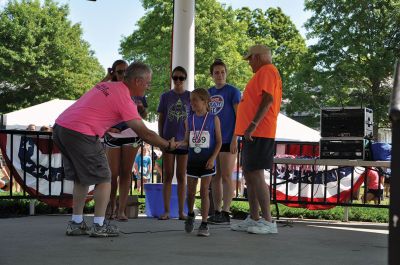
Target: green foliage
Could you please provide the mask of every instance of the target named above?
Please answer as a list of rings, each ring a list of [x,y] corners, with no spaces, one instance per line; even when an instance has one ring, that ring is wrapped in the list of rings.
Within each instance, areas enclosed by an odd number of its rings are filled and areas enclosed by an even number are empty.
[[[248,26],[247,30],[247,34],[252,43],[264,44],[270,47],[273,51],[273,60],[280,72],[283,83],[283,98],[290,99],[289,104],[283,104],[283,108],[288,108],[290,113],[290,109],[294,107],[290,104],[293,93],[303,92],[303,86],[297,84],[297,80],[294,78],[296,74],[301,68],[303,58],[307,53],[307,48],[304,39],[299,32],[288,16],[285,15],[280,8],[270,8],[266,11],[259,9],[251,10],[248,8],[243,8],[237,11],[239,21],[245,22]],[[305,93],[301,93],[307,101],[310,97]]]
[[[293,208],[278,204],[280,217],[328,220],[343,220],[344,216],[344,207],[339,206],[328,210],[309,210],[302,208]],[[349,221],[375,222],[384,223],[389,223],[389,209],[380,208],[358,207],[349,207]],[[25,216],[29,214],[29,199],[0,199],[0,218],[8,217]],[[71,209],[67,208],[61,208],[51,207],[41,202],[36,202],[35,207],[36,214],[71,214]],[[248,201],[233,201],[231,207],[231,211],[234,216],[246,217],[249,211]],[[94,209],[94,201],[92,200],[87,203],[84,209],[84,213],[93,213]],[[145,212],[145,198],[139,198],[140,205],[139,209],[141,213]],[[201,207],[201,200],[196,198],[195,205],[199,210]],[[271,205],[272,216],[277,216],[275,205]],[[0,197],[10,195],[5,192],[0,194]],[[13,195],[22,195],[22,193],[17,193]]]
[[[159,97],[163,92],[168,90],[170,86],[170,77],[171,39],[173,9],[172,1],[152,0],[142,0],[143,6],[148,11],[137,23],[137,28],[131,35],[124,37],[121,43],[120,51],[124,58],[130,61],[142,61],[150,65],[153,71],[152,85],[151,90],[147,92],[149,105],[149,114],[154,116],[159,101]]]
[[[56,98],[69,99],[76,99],[103,77],[104,71],[90,49],[89,44],[82,39],[82,30],[79,24],[72,24],[67,18],[69,11],[67,4],[60,6],[51,0],[42,1],[36,0],[25,0],[21,1],[10,1],[0,13],[0,112],[5,112],[40,103]]]
[[[257,43],[267,44],[275,50],[275,62],[281,71],[285,88],[291,84],[290,80],[299,67],[301,55],[307,51],[304,40],[288,17],[284,14],[280,8],[271,8],[264,12],[260,8],[253,11],[248,9],[234,10],[230,7],[226,7],[215,0],[196,1],[195,34],[195,87],[209,87],[213,84],[209,71],[209,67],[216,58],[220,58],[224,60],[228,68],[228,82],[243,90],[246,84],[252,75],[250,67],[242,58],[250,45]],[[137,29],[130,35],[124,38],[121,43],[121,52],[126,60],[142,60],[151,66],[153,70],[153,77],[152,88],[149,93],[150,111],[154,116],[157,107],[160,94],[170,88],[170,63],[172,20],[173,13],[171,1],[163,0],[142,0],[143,6],[147,11],[146,15],[137,23]]]
[[[295,218],[313,219],[328,220],[343,220],[344,216],[344,211],[345,207],[339,206],[326,210],[310,210],[302,208],[298,208],[288,207],[278,203],[280,217]],[[380,208],[360,207],[349,207],[349,221],[376,222],[380,222],[385,223],[389,222],[389,209]],[[248,201],[233,201],[231,207],[231,211],[234,215],[239,212],[246,213],[250,212],[249,211]],[[276,208],[273,204],[271,207],[272,215],[277,216]],[[200,207],[200,203],[196,204],[196,206]]]
[[[362,105],[374,109],[374,121],[379,127],[386,126],[388,119],[387,114],[392,83],[392,78],[395,60],[400,54],[400,3],[396,0],[383,1],[379,0],[361,1],[351,0],[305,0],[306,9],[314,13],[306,24],[310,38],[315,38],[319,41],[310,47],[311,51],[308,57],[309,61],[300,75],[300,83],[308,79],[307,86],[316,101],[322,106],[358,106]]]

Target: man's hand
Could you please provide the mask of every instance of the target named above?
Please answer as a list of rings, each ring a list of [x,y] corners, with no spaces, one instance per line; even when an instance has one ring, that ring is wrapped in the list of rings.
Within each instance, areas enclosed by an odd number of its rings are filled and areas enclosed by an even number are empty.
[[[175,137],[172,137],[169,141],[168,140],[169,144],[167,148],[167,151],[174,151],[177,147],[177,143],[178,143],[180,142],[175,142]]]
[[[248,141],[253,141],[252,135],[256,128],[256,125],[254,123],[250,123],[244,134],[244,138]]]
[[[230,150],[231,154],[236,154],[238,150],[238,145],[236,137],[233,137],[233,138],[230,145]]]
[[[187,147],[188,145],[187,141],[177,141],[176,144],[176,148],[181,147]]]

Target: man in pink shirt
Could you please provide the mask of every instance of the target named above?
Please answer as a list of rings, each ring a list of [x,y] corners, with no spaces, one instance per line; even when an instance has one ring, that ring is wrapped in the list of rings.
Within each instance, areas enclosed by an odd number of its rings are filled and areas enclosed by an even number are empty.
[[[373,200],[375,204],[379,204],[381,198],[383,194],[384,176],[380,176],[377,169],[373,167],[368,167],[364,173],[362,174],[366,175],[367,179],[367,190],[366,195],[364,200],[364,195],[362,196],[362,200],[365,204]]]
[[[53,134],[55,142],[62,152],[64,167],[65,178],[74,181],[73,198],[73,209],[72,220],[68,223],[66,235],[89,235],[95,237],[119,236],[119,229],[115,225],[104,224],[105,214],[110,195],[111,185],[111,174],[103,147],[99,139],[112,126],[123,121],[145,141],[163,149],[174,150],[180,143],[173,140],[167,141],[160,137],[154,132],[148,129],[143,122],[131,97],[136,96],[143,96],[150,85],[152,73],[151,69],[143,63],[134,62],[126,70],[123,82],[105,82],[97,84],[60,115],[56,120]],[[83,219],[83,209],[90,184],[94,186],[95,213],[92,227],[90,231]]]

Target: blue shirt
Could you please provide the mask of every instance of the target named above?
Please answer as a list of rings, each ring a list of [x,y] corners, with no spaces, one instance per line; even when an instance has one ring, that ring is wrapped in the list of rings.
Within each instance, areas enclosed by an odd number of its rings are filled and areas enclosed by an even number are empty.
[[[208,132],[210,136],[210,142],[208,148],[202,148],[200,153],[196,153],[194,147],[189,147],[188,163],[192,164],[196,164],[203,165],[206,163],[213,153],[215,148],[216,143],[215,128],[215,115],[209,113],[203,127],[203,133]],[[188,122],[189,132],[193,132],[193,119],[194,117],[194,122],[196,134],[199,134],[203,124],[205,116],[197,116],[194,112],[188,116]],[[189,137],[189,142],[194,140]],[[199,138],[201,139],[203,134]]]
[[[146,155],[143,157],[143,165],[142,162],[142,155],[140,154],[138,154],[135,159],[135,163],[137,164],[138,168],[138,174],[141,174],[143,167],[143,175],[146,176],[150,173],[149,171],[149,167],[151,164],[152,163],[151,158],[150,156]]]
[[[220,120],[221,125],[222,143],[224,144],[231,143],[232,137],[234,132],[236,117],[234,109],[234,105],[238,104],[241,98],[241,94],[239,90],[235,87],[229,84],[225,84],[222,88],[218,89],[214,86],[208,90],[211,96],[211,100],[209,104],[211,113],[218,116]]]

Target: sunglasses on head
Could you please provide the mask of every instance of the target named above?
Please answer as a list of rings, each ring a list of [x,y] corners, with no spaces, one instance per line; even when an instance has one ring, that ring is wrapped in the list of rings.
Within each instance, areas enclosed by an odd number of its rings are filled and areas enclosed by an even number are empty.
[[[186,77],[182,76],[174,76],[171,78],[175,81],[179,80],[182,81],[186,80]]]
[[[115,72],[119,75],[123,75],[125,72],[125,70],[118,70]]]

